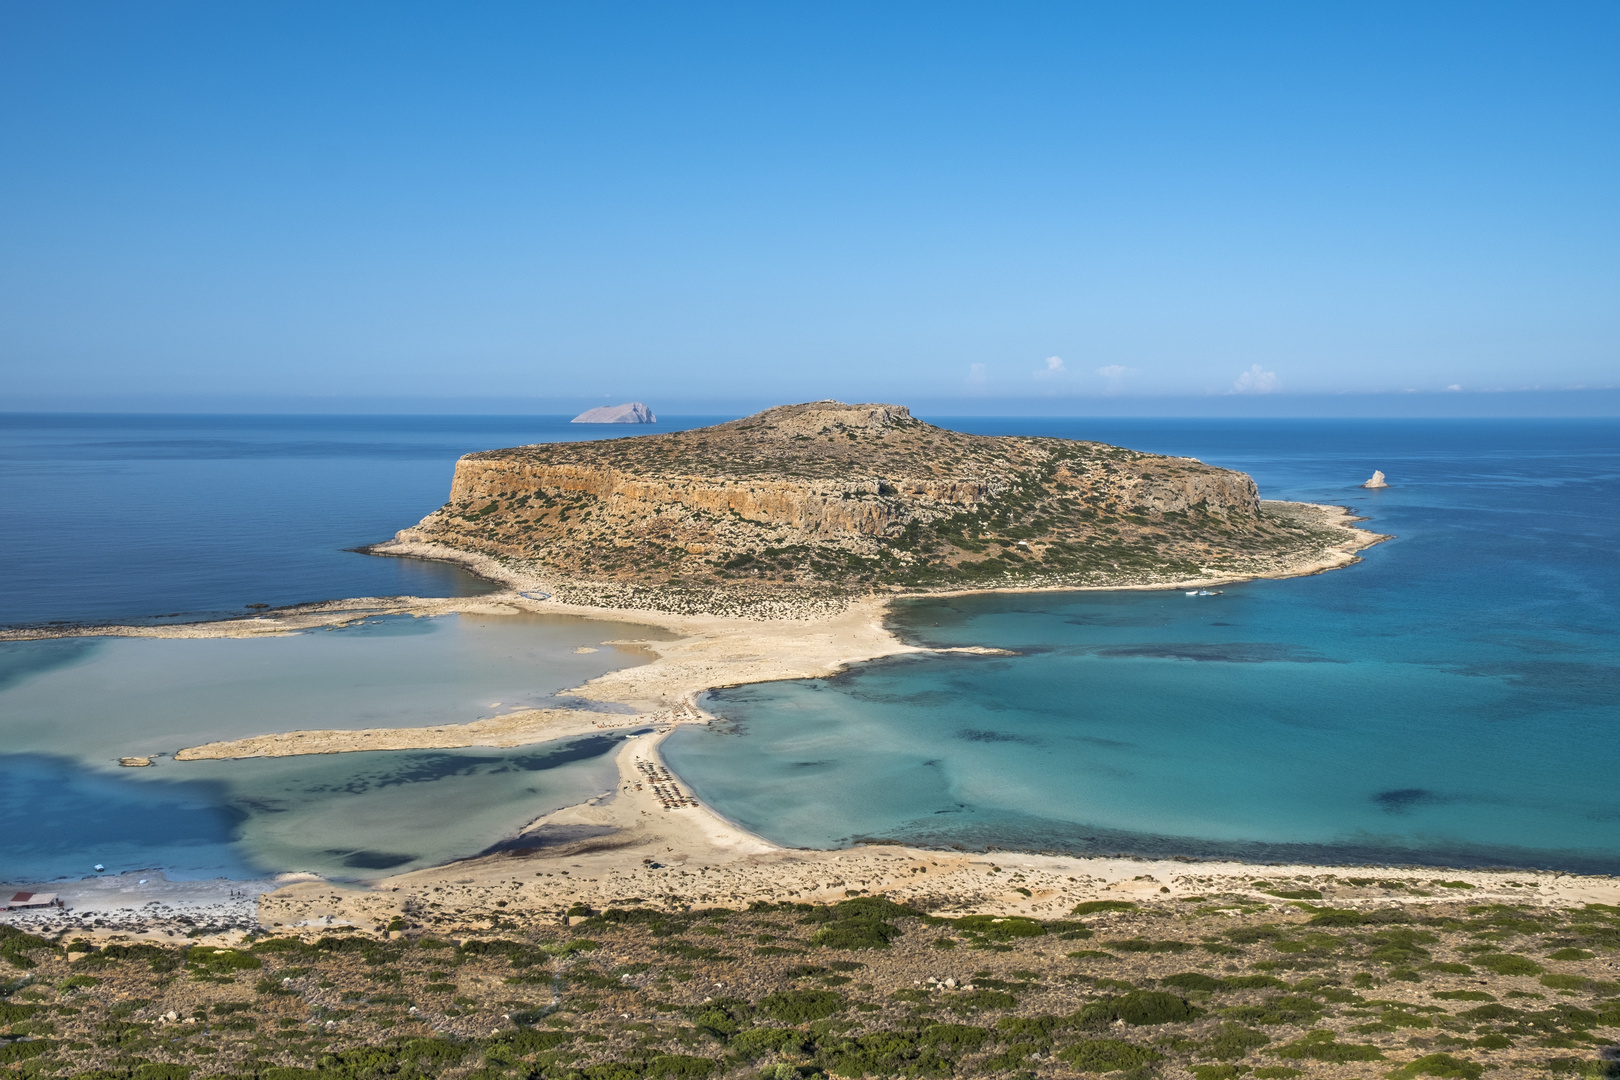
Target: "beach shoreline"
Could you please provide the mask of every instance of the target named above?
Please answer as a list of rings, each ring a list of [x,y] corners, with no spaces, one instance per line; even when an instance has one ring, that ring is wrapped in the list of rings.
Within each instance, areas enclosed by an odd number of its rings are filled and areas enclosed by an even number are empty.
[[[1267,505],[1342,534],[1314,559],[1275,567],[1273,574],[1207,575],[1187,580],[1089,585],[1062,583],[945,590],[901,590],[850,598],[831,608],[820,598],[804,610],[764,618],[566,603],[552,598],[553,584],[542,576],[478,555],[421,544],[390,543],[367,549],[378,555],[447,560],[505,587],[506,591],[467,598],[354,598],[269,611],[237,619],[178,625],[23,628],[0,632],[0,641],[76,636],[249,637],[294,633],[382,616],[545,613],[649,626],[672,636],[667,640],[623,639],[652,653],[651,663],[611,671],[567,692],[573,697],[626,711],[528,710],[466,723],[407,728],[286,731],[183,748],[177,761],[468,746],[515,746],[611,729],[651,728],[626,739],[616,758],[619,776],[615,791],[538,818],[490,853],[378,880],[342,884],[320,880],[284,884],[259,896],[258,923],[266,929],[345,925],[378,933],[398,916],[383,911],[402,890],[483,884],[491,902],[515,860],[542,866],[567,861],[582,871],[557,874],[566,889],[577,889],[593,872],[624,897],[653,892],[671,903],[745,903],[768,898],[844,899],[839,883],[860,878],[863,889],[895,887],[900,878],[878,872],[890,862],[951,868],[948,878],[986,861],[1015,862],[1032,875],[1085,866],[1086,889],[1053,887],[1052,897],[1091,896],[1140,877],[1143,866],[1184,879],[1190,866],[1225,879],[1277,873],[1276,867],[1239,863],[942,851],[886,845],[814,851],[780,848],[697,801],[662,759],[658,746],[677,725],[714,721],[697,703],[708,690],[767,682],[830,676],[864,661],[913,653],[1001,653],[972,647],[941,651],[905,643],[885,622],[895,599],[1005,593],[1213,588],[1255,579],[1306,576],[1355,564],[1362,550],[1389,538],[1361,529],[1348,508],[1297,503]],[[990,905],[994,911],[1050,913],[1054,902],[951,886],[936,871],[929,884],[934,905]],[[690,864],[715,888],[706,892],[668,886]],[[524,893],[546,904],[560,899],[530,880]],[[1343,868],[1301,865],[1294,873],[1332,875]]]

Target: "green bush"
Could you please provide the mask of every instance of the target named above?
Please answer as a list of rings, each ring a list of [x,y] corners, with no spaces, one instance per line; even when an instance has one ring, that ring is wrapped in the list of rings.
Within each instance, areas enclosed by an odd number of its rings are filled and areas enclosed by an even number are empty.
[[[127,945],[119,944],[110,945],[83,958],[79,964],[98,966],[115,963],[119,961],[139,959],[147,961],[153,972],[164,972],[176,970],[182,962],[184,955],[180,950],[168,950],[145,942]]]
[[[993,1034],[985,1028],[958,1024],[936,1024],[924,1029],[918,1037],[919,1044],[925,1047],[950,1053],[970,1052],[980,1047]]]
[[[50,1040],[39,1039],[30,1041],[23,1041],[0,1044],[0,1064],[7,1064],[23,1060],[43,1054],[52,1049],[54,1045]]]
[[[1095,1028],[1105,1026],[1119,1020],[1134,1026],[1142,1026],[1187,1021],[1202,1015],[1202,1011],[1175,995],[1158,991],[1135,990],[1117,997],[1106,998],[1089,1004],[1075,1014],[1076,1021],[1083,1026]]]
[[[1206,1045],[1205,1051],[1208,1056],[1223,1060],[1234,1060],[1245,1057],[1249,1052],[1271,1043],[1270,1037],[1256,1030],[1232,1024],[1223,1024]]]
[[[843,996],[830,991],[814,990],[795,990],[775,993],[762,998],[758,1003],[759,1010],[768,1016],[792,1024],[801,1024],[825,1018],[845,1008],[847,1004]]]
[[[676,1078],[680,1080],[695,1080],[709,1076],[719,1064],[713,1059],[687,1055],[669,1054],[654,1057],[647,1064],[644,1075],[650,1078]]]
[[[1499,975],[1509,976],[1514,975],[1536,975],[1545,971],[1544,967],[1529,958],[1520,955],[1496,953],[1479,955],[1473,958],[1474,964]]]
[[[1420,1076],[1429,1076],[1467,1080],[1478,1080],[1484,1070],[1483,1065],[1459,1059],[1443,1052],[1423,1056],[1386,1074],[1390,1080],[1408,1080]]]
[[[874,1033],[850,1039],[831,1040],[824,1043],[817,1059],[827,1072],[846,1077],[877,1076],[943,1077],[952,1074],[952,1065],[907,1033],[888,1031]]]
[[[899,929],[892,924],[876,919],[861,919],[845,920],[825,925],[811,937],[810,943],[815,946],[850,950],[887,948],[892,940],[900,935]]]
[[[1218,1010],[1220,1014],[1233,1021],[1271,1025],[1287,1023],[1305,1025],[1316,1021],[1324,1006],[1312,998],[1296,995],[1283,995],[1269,998],[1261,1005],[1237,1006]]]
[[[1003,1017],[997,1021],[996,1028],[1004,1037],[1049,1042],[1055,1030],[1068,1026],[1069,1020],[1051,1015],[1042,1015],[1034,1017]]]
[[[811,938],[811,943],[820,947],[851,949],[887,948],[892,940],[900,935],[900,929],[886,920],[893,917],[914,916],[920,913],[911,908],[896,904],[881,895],[855,898],[824,907],[814,907],[805,912],[804,922],[824,924]]]
[[[1522,1015],[1519,1011],[1497,1003],[1492,1003],[1464,1011],[1459,1014],[1463,1019],[1477,1022],[1515,1019]]]
[[[516,1054],[530,1054],[549,1051],[572,1040],[574,1036],[570,1033],[553,1030],[538,1031],[526,1029],[501,1035],[496,1045],[509,1046]],[[512,1014],[512,1020],[516,1023],[518,1014]]]
[[[1579,961],[1593,958],[1594,953],[1584,949],[1568,947],[1556,950],[1548,955],[1550,959],[1561,961]]]
[[[798,1054],[807,1052],[810,1046],[802,1033],[789,1028],[755,1027],[740,1032],[731,1039],[727,1046],[728,1051],[744,1061],[752,1061],[771,1053],[783,1053]]]
[[[1383,1060],[1383,1053],[1375,1045],[1338,1043],[1334,1032],[1322,1029],[1309,1031],[1300,1039],[1271,1051],[1281,1057],[1295,1059],[1306,1058],[1337,1063]]]
[[[1021,917],[997,917],[985,915],[974,915],[949,920],[959,933],[972,935],[992,941],[1005,941],[1021,938],[1043,936],[1048,932],[1042,923],[1033,919]]]
[[[1057,1056],[1082,1071],[1093,1072],[1107,1072],[1141,1067],[1163,1059],[1163,1055],[1151,1049],[1124,1041],[1111,1039],[1091,1039],[1078,1042],[1060,1051]]]
[[[55,946],[48,940],[24,932],[8,925],[0,925],[0,956],[14,966],[25,969],[35,967],[37,962],[25,954],[37,949],[46,949],[55,950]]]
[[[1134,909],[1138,906],[1134,902],[1117,900],[1095,900],[1078,903],[1071,911],[1071,915],[1080,916],[1089,915],[1107,911],[1122,911]]]
[[[227,948],[217,948],[209,946],[195,946],[186,954],[185,963],[189,969],[210,973],[227,974],[237,971],[263,968],[263,961],[250,953]]]
[[[1156,940],[1138,937],[1134,938],[1110,941],[1103,943],[1111,948],[1126,952],[1139,953],[1147,953],[1168,952],[1177,953],[1189,951],[1196,946],[1186,942],[1170,940]]]
[[[1374,947],[1367,957],[1371,961],[1405,968],[1430,958],[1431,954],[1424,946],[1435,942],[1438,938],[1433,933],[1405,928],[1394,928],[1371,935],[1364,940]]]
[[[193,1069],[188,1066],[173,1064],[145,1064],[136,1069],[133,1075],[133,1080],[188,1080]]]

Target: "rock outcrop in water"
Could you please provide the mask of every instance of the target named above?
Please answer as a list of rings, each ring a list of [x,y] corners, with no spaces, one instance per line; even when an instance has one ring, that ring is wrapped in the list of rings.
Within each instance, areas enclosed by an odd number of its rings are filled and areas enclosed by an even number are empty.
[[[1379,470],[1375,470],[1372,476],[1360,486],[1367,489],[1373,489],[1386,488],[1388,485],[1384,474]]]
[[[613,406],[602,406],[590,409],[573,418],[572,423],[624,423],[645,424],[656,423],[656,418],[652,412],[645,404],[637,401]]]
[[[1329,547],[1323,530],[1295,516],[1265,511],[1250,476],[1188,459],[1147,454],[1094,442],[1038,437],[990,437],[959,433],[921,422],[900,405],[821,402],[780,407],[705,429],[594,442],[544,444],[468,454],[457,465],[449,503],[397,538],[513,560],[568,580],[694,586],[813,587],[1127,583],[1263,571],[1280,552],[1298,556]]]

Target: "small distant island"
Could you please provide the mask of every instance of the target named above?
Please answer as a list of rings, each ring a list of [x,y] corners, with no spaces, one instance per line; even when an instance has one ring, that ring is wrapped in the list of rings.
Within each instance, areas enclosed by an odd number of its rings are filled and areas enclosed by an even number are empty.
[[[587,410],[572,419],[571,423],[651,424],[656,422],[656,417],[646,405],[640,402],[631,402],[613,406],[601,406]]]
[[[1096,442],[1044,437],[971,435],[927,424],[899,405],[827,401],[776,407],[738,420],[693,430],[602,441],[542,444],[474,453],[459,459],[448,503],[375,553],[493,559],[529,579],[543,579],[561,600],[611,607],[704,610],[704,595],[735,601],[848,596],[890,590],[1137,586],[1309,573],[1345,564],[1377,536],[1351,527],[1342,508],[1262,501],[1250,476],[1190,459],[1144,453]]]

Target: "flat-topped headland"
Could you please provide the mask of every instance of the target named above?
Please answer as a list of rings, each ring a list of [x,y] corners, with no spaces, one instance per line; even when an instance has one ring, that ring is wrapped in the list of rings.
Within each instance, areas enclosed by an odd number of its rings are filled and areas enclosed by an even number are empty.
[[[1306,573],[1345,564],[1378,536],[1351,528],[1341,508],[1261,501],[1252,477],[1191,459],[1143,453],[1101,443],[1047,437],[970,435],[924,423],[902,406],[823,401],[779,407],[710,428],[605,441],[542,444],[474,453],[459,459],[448,503],[373,552],[482,560],[546,583],[559,599],[597,606],[765,614],[796,613],[875,591],[1139,586]]]

